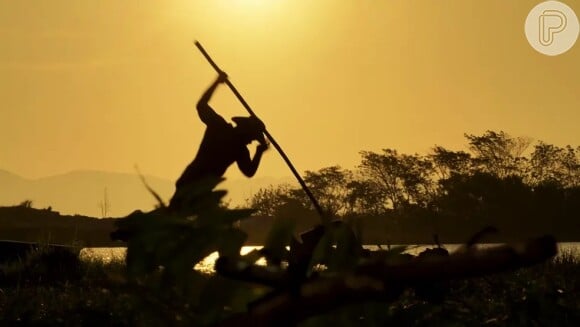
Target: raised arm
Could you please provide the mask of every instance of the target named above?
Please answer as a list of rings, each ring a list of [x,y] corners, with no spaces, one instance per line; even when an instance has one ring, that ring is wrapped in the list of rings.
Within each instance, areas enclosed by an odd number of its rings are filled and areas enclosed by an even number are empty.
[[[225,122],[225,120],[219,115],[209,106],[209,102],[218,85],[225,82],[227,80],[227,76],[225,73],[221,72],[216,79],[204,93],[198,102],[196,107],[199,116],[202,121],[206,124],[210,124],[214,122]]]

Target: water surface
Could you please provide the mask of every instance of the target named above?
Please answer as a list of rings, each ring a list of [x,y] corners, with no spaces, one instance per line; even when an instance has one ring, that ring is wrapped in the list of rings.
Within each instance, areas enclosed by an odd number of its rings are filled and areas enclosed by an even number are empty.
[[[81,258],[89,260],[101,260],[104,262],[109,262],[113,260],[124,260],[126,249],[125,247],[118,247],[114,248],[85,248],[81,250]],[[207,273],[214,273],[213,265],[218,257],[218,253],[214,252],[205,258],[194,267],[196,270]],[[580,242],[565,242],[563,243],[558,243],[558,255],[561,255],[565,253],[571,253],[576,256],[580,256]],[[433,245],[408,245],[405,253],[416,255],[426,249],[434,247]],[[451,252],[456,250],[463,244],[443,244],[444,247]],[[242,249],[241,254],[245,254],[255,249],[261,248],[261,246],[244,246]],[[503,244],[479,244],[478,247],[490,247],[502,245]],[[379,246],[374,245],[368,245],[364,248],[371,250],[378,250]],[[265,260],[261,259],[256,264],[265,265]],[[380,246],[380,249],[387,249],[387,246]]]

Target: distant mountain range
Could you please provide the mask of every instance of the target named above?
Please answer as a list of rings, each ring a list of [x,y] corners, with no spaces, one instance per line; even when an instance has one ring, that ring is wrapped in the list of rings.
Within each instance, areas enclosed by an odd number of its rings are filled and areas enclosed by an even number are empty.
[[[57,211],[63,214],[72,215],[76,214],[95,217],[103,217],[102,203],[108,202],[107,217],[122,217],[138,209],[145,211],[152,210],[156,203],[152,195],[148,192],[137,174],[117,173],[98,171],[73,171],[68,173],[37,179],[27,179],[7,171],[0,169],[0,206],[6,206],[18,204],[26,200],[32,201],[32,206],[38,208],[52,207],[52,211]],[[234,179],[225,181],[217,188],[229,190],[226,199],[232,206],[243,205],[247,199],[261,188],[282,183],[292,182],[291,178],[258,177],[251,179]],[[152,176],[145,176],[147,183],[167,202],[174,191],[174,182],[169,180]]]

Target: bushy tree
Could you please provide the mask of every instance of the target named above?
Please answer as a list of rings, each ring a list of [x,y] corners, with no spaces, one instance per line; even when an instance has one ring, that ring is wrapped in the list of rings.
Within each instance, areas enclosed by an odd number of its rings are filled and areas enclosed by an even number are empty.
[[[416,154],[412,155],[400,154],[394,149],[383,149],[382,153],[378,153],[370,151],[362,151],[361,154],[362,159],[359,167],[362,175],[367,181],[372,181],[379,190],[383,194],[386,205],[396,209],[408,204],[414,204],[425,205],[434,194],[435,190],[435,185],[433,177],[434,171],[433,163],[427,158]]]
[[[560,147],[545,143],[541,141],[535,145],[534,150],[531,155],[530,164],[531,163],[529,180],[532,185],[554,182],[562,185],[566,187],[580,186],[580,146],[576,149],[569,145],[565,147]]]
[[[427,229],[417,227],[440,226],[454,230],[453,235],[466,234],[486,224],[495,224],[515,231],[517,225],[542,226],[552,218],[563,227],[576,211],[572,201],[564,200],[573,197],[580,184],[580,147],[575,148],[571,146],[559,147],[541,142],[536,143],[532,152],[527,154],[526,150],[531,143],[529,138],[512,136],[502,131],[487,131],[481,135],[465,134],[468,149],[456,151],[436,145],[428,155],[401,153],[394,149],[384,149],[380,152],[362,151],[360,164],[354,172],[334,165],[305,173],[305,181],[324,209],[335,217],[354,217],[363,222],[366,215],[385,219],[390,231],[431,234]],[[302,215],[313,207],[301,188],[286,186],[279,186],[261,190],[248,202],[260,215],[274,216],[282,214],[286,216]]]
[[[341,216],[350,209],[348,200],[349,194],[349,190],[348,186],[352,179],[352,172],[339,166],[330,166],[314,171],[306,171],[304,181],[322,207],[330,216],[335,217]],[[284,184],[282,185],[272,185],[266,188],[262,188],[250,198],[247,201],[248,206],[255,209],[255,214],[273,217],[280,208],[285,207],[285,213],[289,207],[304,209],[314,210],[309,198],[305,194],[301,188]]]
[[[492,174],[501,177],[506,177],[512,175],[522,176],[526,175],[527,159],[522,155],[529,146],[531,142],[531,138],[521,137],[513,137],[503,131],[497,132],[488,130],[483,135],[479,136],[471,134],[464,134],[468,141],[468,147],[473,154],[474,163],[478,171]]]
[[[450,177],[454,174],[470,175],[474,170],[473,163],[473,159],[469,153],[462,151],[454,151],[446,149],[441,146],[435,146],[432,150],[432,152],[429,156],[433,163],[435,171],[439,179],[446,179]]]
[[[387,209],[384,198],[384,194],[381,190],[379,185],[370,179],[364,179],[360,177],[356,178],[349,182],[347,186],[348,190],[347,199],[348,209],[347,214],[361,215],[365,214],[374,215],[378,215],[384,213]]]
[[[349,210],[349,205],[348,201],[349,191],[348,186],[352,178],[352,172],[337,165],[323,168],[317,171],[306,171],[304,180],[322,207],[330,216],[335,217],[342,215]]]
[[[254,215],[270,217],[275,216],[276,211],[281,207],[292,201],[293,201],[293,194],[291,186],[288,184],[284,184],[280,185],[271,185],[265,188],[261,188],[249,198],[246,201],[247,206],[254,209]]]

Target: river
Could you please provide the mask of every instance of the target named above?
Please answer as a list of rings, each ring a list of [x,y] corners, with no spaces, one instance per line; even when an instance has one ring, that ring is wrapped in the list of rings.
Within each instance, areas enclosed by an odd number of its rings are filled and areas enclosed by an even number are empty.
[[[80,254],[82,259],[89,260],[100,260],[104,262],[109,262],[113,260],[123,260],[126,252],[126,247],[117,247],[115,248],[86,248],[82,249]],[[206,273],[214,273],[213,265],[219,254],[215,252],[208,256],[193,268],[197,270]],[[558,243],[558,255],[570,253],[580,257],[580,242],[567,242],[563,243]],[[405,252],[411,254],[417,254],[425,249],[434,246],[432,245],[408,245]],[[463,244],[444,244],[445,248],[452,252],[460,247]],[[245,254],[257,248],[261,248],[258,246],[243,246],[241,253]],[[501,244],[480,244],[479,247],[490,247],[499,245]],[[378,250],[379,246],[366,246],[364,247],[370,250]],[[265,260],[261,259],[257,264],[265,264]],[[386,246],[380,248],[386,249]]]

